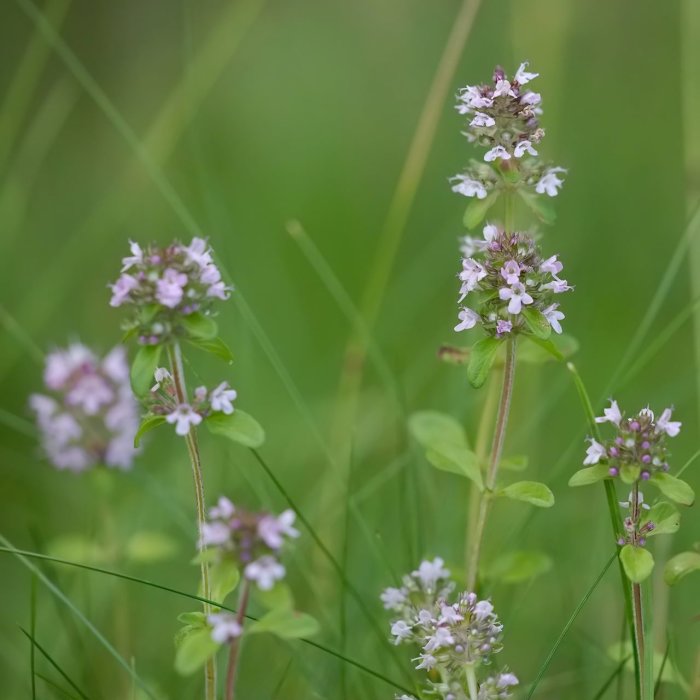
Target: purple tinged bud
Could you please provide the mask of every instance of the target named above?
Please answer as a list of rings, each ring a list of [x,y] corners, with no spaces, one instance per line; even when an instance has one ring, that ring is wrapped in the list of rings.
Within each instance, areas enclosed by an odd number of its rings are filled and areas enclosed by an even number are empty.
[[[648,450],[649,449],[651,445],[649,441],[645,440],[641,445],[642,449]]]
[[[150,263],[154,265],[158,265],[161,261],[161,257],[158,255],[152,255],[150,258]]]
[[[635,420],[630,422],[629,426],[630,430],[635,431],[633,432],[638,432],[640,428],[640,423]]]
[[[139,344],[144,345],[150,344],[149,343],[149,338],[144,335],[140,335],[138,339]]]
[[[641,547],[645,546],[646,542],[646,538],[642,538],[644,537],[640,538],[639,537],[638,544]]]
[[[670,465],[667,463],[666,463],[662,466],[662,470],[665,472],[668,472],[670,468]]]
[[[643,471],[641,474],[641,479],[646,481],[647,480],[649,479],[651,475],[650,474],[648,471]]]
[[[618,537],[617,544],[620,546],[624,546],[626,541],[624,538],[620,537],[619,539]]]
[[[620,436],[619,436],[615,439],[615,443],[618,445],[622,445],[624,442],[623,438]]]
[[[154,335],[151,335],[149,339],[149,344],[153,345],[157,345],[159,342],[159,337]]]
[[[459,644],[454,647],[454,648],[457,653],[461,653],[464,651],[464,647],[461,645]]]
[[[646,464],[650,463],[652,459],[650,455],[648,454],[644,454],[641,459],[641,461],[645,464]]]
[[[610,476],[615,477],[619,474],[619,472],[618,468],[614,467],[610,467],[609,470],[609,472]]]
[[[612,446],[608,451],[610,456],[617,457],[619,456],[619,451],[616,447]]]

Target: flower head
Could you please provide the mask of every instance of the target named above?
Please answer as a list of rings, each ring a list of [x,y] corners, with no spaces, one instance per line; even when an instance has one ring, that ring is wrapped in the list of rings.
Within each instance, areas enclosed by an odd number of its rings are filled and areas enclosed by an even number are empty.
[[[213,261],[208,244],[204,239],[194,238],[188,247],[176,242],[163,248],[152,245],[142,248],[138,243],[130,242],[131,255],[124,258],[120,277],[110,286],[112,291],[110,305],[114,307],[128,307],[132,312],[124,327],[128,333],[136,335],[140,343],[145,345],[162,343],[187,332],[187,318],[195,314],[206,316],[212,312],[212,299],[227,299],[231,290],[221,281],[221,273]]]
[[[129,384],[129,371],[124,348],[118,345],[102,359],[83,344],[75,343],[66,348],[54,350],[47,355],[43,381],[49,394],[35,394],[30,397],[30,406],[35,414],[40,431],[43,450],[49,460],[59,469],[82,471],[99,464],[124,469],[130,468],[137,451],[132,445],[139,423],[138,411]]]
[[[231,613],[225,612],[208,615],[207,621],[211,627],[211,638],[219,644],[227,643],[238,637],[242,634],[243,630],[241,625]]]

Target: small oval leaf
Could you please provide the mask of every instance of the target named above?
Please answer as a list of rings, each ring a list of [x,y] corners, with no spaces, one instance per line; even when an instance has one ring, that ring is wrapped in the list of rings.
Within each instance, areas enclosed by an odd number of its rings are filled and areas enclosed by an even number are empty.
[[[467,369],[467,376],[470,383],[474,388],[478,388],[483,385],[495,360],[498,350],[501,345],[502,341],[493,337],[488,337],[480,340],[472,346],[469,362]]]
[[[202,667],[209,658],[217,652],[219,645],[211,638],[211,630],[208,626],[204,627],[187,627],[177,635],[177,649],[175,659],[175,670],[181,675],[190,675]]]
[[[592,484],[603,480],[610,477],[609,467],[603,464],[597,464],[597,465],[579,470],[573,474],[568,483],[569,486],[574,487],[582,486]]]
[[[494,205],[497,200],[499,195],[499,191],[495,190],[482,200],[475,198],[467,205],[463,218],[464,226],[468,229],[472,229],[479,225],[486,215],[490,208]]]
[[[700,571],[700,553],[688,551],[679,554],[670,559],[667,563],[664,572],[664,580],[670,586],[677,583],[688,574],[695,571]]]
[[[211,599],[219,603],[223,603],[225,599],[238,585],[240,578],[240,573],[234,562],[230,559],[222,559],[210,567]]]
[[[467,440],[465,430],[457,420],[451,416],[440,412],[427,410],[414,413],[408,418],[408,428],[410,433],[423,447],[437,449],[444,445],[467,447]]]
[[[474,482],[480,490],[483,490],[483,481],[476,454],[467,448],[447,445],[443,445],[441,449],[429,449],[426,454],[427,460],[436,468],[466,477]]]
[[[180,320],[180,324],[185,330],[190,338],[201,340],[211,340],[217,337],[218,331],[217,323],[210,316],[206,316],[200,313],[194,313],[184,316]]]
[[[174,556],[178,549],[178,546],[175,540],[163,533],[155,531],[140,531],[131,536],[126,545],[125,552],[126,557],[133,562],[140,563],[152,563],[166,560]]]
[[[648,482],[653,484],[666,496],[672,500],[682,505],[691,506],[695,499],[695,495],[691,486],[682,480],[667,473],[663,472],[656,472]]]
[[[155,371],[159,365],[162,349],[162,345],[145,345],[139,347],[131,366],[130,375],[132,389],[137,396],[144,396],[150,389],[153,384]]]
[[[512,484],[500,490],[496,495],[503,496],[515,500],[527,502],[538,507],[550,507],[554,505],[554,496],[550,489],[543,483],[531,481],[520,481]]]
[[[525,455],[518,455],[500,459],[499,468],[511,471],[517,471],[515,472],[524,471],[527,467],[530,459]]]
[[[491,563],[485,567],[484,576],[488,579],[500,583],[512,584],[538,577],[551,569],[553,560],[543,552],[537,551],[518,550],[504,553]]]
[[[653,506],[649,511],[646,511],[641,523],[643,525],[651,521],[654,525],[654,529],[649,532],[648,536],[664,534],[672,534],[678,531],[680,524],[680,514],[672,504],[665,501],[661,501]]]
[[[149,415],[143,419],[134,437],[134,446],[135,448],[139,447],[143,435],[162,424],[166,421],[165,416]]]
[[[654,560],[652,554],[647,550],[641,547],[626,544],[621,550],[619,556],[626,574],[629,579],[635,583],[639,583],[645,580],[652,572],[654,565]]]
[[[218,337],[211,339],[194,338],[190,337],[187,341],[191,344],[206,352],[218,357],[229,364],[233,362],[234,358],[231,350],[222,339]]]
[[[224,436],[233,441],[251,448],[258,448],[265,442],[265,432],[261,425],[250,415],[236,408],[232,414],[214,413],[206,418],[205,424],[212,433]]]
[[[248,633],[269,632],[283,639],[292,639],[313,636],[319,632],[320,626],[317,620],[308,614],[297,612],[287,608],[278,608],[272,610],[248,627]]]
[[[550,323],[544,315],[537,309],[529,307],[523,307],[521,313],[528,329],[536,338],[545,341],[550,337],[552,330]]]
[[[620,469],[620,477],[624,484],[632,484],[638,480],[640,476],[641,470],[641,466],[634,464],[623,464]]]

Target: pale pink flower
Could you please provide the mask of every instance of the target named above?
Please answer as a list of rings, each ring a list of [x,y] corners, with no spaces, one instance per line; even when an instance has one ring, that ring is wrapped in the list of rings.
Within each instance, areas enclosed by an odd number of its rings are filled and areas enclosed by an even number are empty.
[[[202,416],[195,412],[189,404],[183,403],[177,406],[173,411],[166,416],[166,421],[171,424],[176,424],[176,433],[181,436],[186,436],[192,427],[199,425],[202,421]]]

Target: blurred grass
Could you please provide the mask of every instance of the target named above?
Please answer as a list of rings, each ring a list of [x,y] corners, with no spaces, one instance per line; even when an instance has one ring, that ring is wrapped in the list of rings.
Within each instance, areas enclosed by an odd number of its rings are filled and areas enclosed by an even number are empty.
[[[128,238],[166,240],[197,227],[207,234],[239,290],[239,301],[222,307],[221,327],[237,358],[230,370],[193,353],[192,368],[210,382],[227,372],[244,406],[263,422],[270,437],[262,455],[314,527],[336,519],[335,504],[348,502],[355,512],[332,554],[345,560],[345,573],[383,626],[377,594],[420,556],[439,555],[461,566],[467,490],[407,450],[402,413],[388,384],[391,377],[409,411],[431,407],[460,417],[475,435],[481,396],[468,387],[463,371],[437,363],[435,349],[452,336],[461,214],[464,202],[450,193],[446,181],[471,155],[449,102],[442,113],[371,340],[386,367],[367,365],[355,422],[345,427],[354,452],[351,486],[329,462],[330,426],[345,349],[354,325],[285,227],[296,218],[353,306],[360,306],[380,232],[431,81],[460,5],[457,0],[332,3],[271,0],[78,4],[53,0],[40,7],[133,136],[131,147],[15,2],[0,7],[6,54],[0,73],[0,302],[20,328],[19,335],[3,322],[0,368],[3,420],[0,532],[29,549],[60,535],[83,532],[104,540],[101,497],[91,480],[57,473],[40,461],[31,435],[15,430],[10,422],[27,416],[26,397],[41,386],[40,371],[21,335],[44,350],[76,336],[105,350],[119,340],[119,314],[108,308],[106,284],[115,277]],[[568,0],[495,1],[482,6],[450,90],[488,77],[494,65],[532,61],[544,99],[547,156],[569,168],[567,184],[557,201],[558,223],[545,233],[545,249],[560,253],[577,292],[567,300],[567,329],[583,343],[576,361],[594,397],[614,393],[628,406],[674,404],[686,428],[673,447],[678,468],[697,450],[697,369],[690,310],[664,344],[653,344],[660,332],[693,305],[687,257],[682,256],[659,297],[655,320],[627,356],[682,239],[696,158],[685,148],[697,100],[695,55],[683,49],[698,38],[681,27],[681,4],[626,0],[596,7]],[[548,481],[558,500],[546,513],[498,503],[484,552],[488,560],[507,547],[544,549],[555,561],[555,569],[531,585],[498,586],[491,592],[507,627],[504,660],[528,684],[593,576],[608,557],[609,539],[602,494],[571,492],[565,483],[580,461],[585,425],[564,367],[519,370],[508,453],[530,455],[529,477]],[[181,446],[166,434],[155,436],[133,474],[121,477],[107,503],[114,513],[116,542],[142,529],[163,531],[182,544],[176,559],[156,565],[129,565],[129,572],[195,591],[196,571],[188,563],[193,546],[189,473]],[[181,602],[56,569],[57,583],[110,640],[115,639],[113,600],[119,591],[128,599],[124,656],[167,697],[195,697],[199,679],[178,680],[172,670],[172,639]],[[558,652],[541,687],[543,697],[592,698],[616,667],[604,650],[618,639],[621,609],[612,575],[596,591]],[[338,665],[317,652],[260,637],[244,648],[241,697],[340,697]],[[91,697],[111,697],[110,688],[124,688],[124,674],[83,630],[68,631],[66,622],[39,590],[36,639]],[[11,559],[1,557],[0,652],[4,698],[29,696],[29,648],[17,626],[29,621],[29,577]],[[306,533],[288,564],[300,606],[325,621],[321,642],[340,648],[341,583]],[[286,504],[251,454],[203,440],[208,499],[223,491],[252,506],[280,508]],[[699,645],[696,584],[690,579],[672,592],[669,613],[680,669],[689,677]],[[389,664],[383,648],[349,598],[343,645],[348,655],[380,671]],[[391,689],[347,667],[348,697],[390,698]],[[691,548],[699,532],[691,509],[670,551]],[[693,466],[685,476],[698,490],[700,482]],[[75,660],[78,639],[85,646],[85,661]]]

